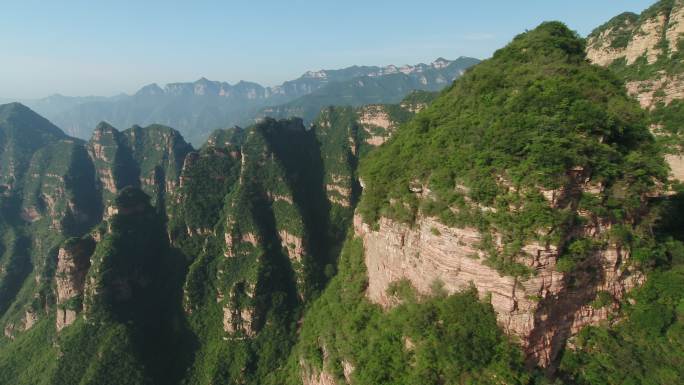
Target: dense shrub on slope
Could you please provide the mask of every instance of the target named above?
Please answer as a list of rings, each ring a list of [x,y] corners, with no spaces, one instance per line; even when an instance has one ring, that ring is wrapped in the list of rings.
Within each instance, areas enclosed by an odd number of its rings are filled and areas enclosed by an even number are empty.
[[[354,385],[479,383],[486,384],[506,383],[511,384],[527,383],[531,377],[523,369],[523,358],[519,349],[507,339],[497,325],[495,313],[490,305],[479,300],[474,289],[450,296],[444,294],[436,283],[432,298],[418,298],[409,283],[399,283],[394,288],[398,297],[402,298],[403,304],[385,313],[379,305],[369,303],[365,296],[367,279],[363,256],[363,246],[360,239],[349,237],[340,257],[339,272],[322,296],[315,302],[305,317],[298,346],[290,360],[291,383],[296,384],[323,371],[343,385],[348,377]]]
[[[569,237],[566,231],[582,221],[578,208],[603,221],[631,226],[639,222],[645,194],[653,190],[658,180],[665,180],[667,171],[637,103],[628,97],[621,82],[608,70],[591,65],[585,59],[583,40],[560,23],[550,22],[518,36],[506,47],[497,51],[492,58],[475,67],[446,91],[427,109],[406,125],[382,148],[369,156],[361,166],[361,177],[366,187],[359,207],[366,221],[373,222],[384,216],[410,222],[419,214],[435,215],[448,225],[475,227],[486,234],[499,234],[506,249],[498,253],[486,244],[481,245],[488,252],[491,263],[503,272],[514,275],[525,275],[525,270],[517,263],[523,255],[522,246],[532,241],[557,244]],[[552,190],[568,192],[568,199],[550,205],[543,194]],[[430,189],[429,195],[414,193]],[[567,260],[568,269],[577,261]]]

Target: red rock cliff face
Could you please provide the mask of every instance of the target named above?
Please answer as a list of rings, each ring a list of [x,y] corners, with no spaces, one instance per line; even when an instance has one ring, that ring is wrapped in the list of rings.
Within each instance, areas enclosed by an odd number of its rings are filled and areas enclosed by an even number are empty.
[[[556,271],[557,247],[532,244],[525,247],[534,256],[526,263],[536,273],[526,280],[503,275],[486,264],[476,245],[482,238],[477,230],[469,228],[450,228],[431,218],[420,218],[413,227],[384,218],[380,220],[378,230],[373,230],[356,215],[354,223],[355,234],[364,240],[365,259],[369,280],[367,295],[370,300],[389,308],[394,300],[386,293],[390,283],[407,278],[419,292],[428,294],[436,280],[443,284],[444,289],[452,293],[474,285],[483,297],[489,296],[501,326],[507,333],[518,336],[530,361],[545,366],[552,362],[565,344],[566,340],[584,326],[605,320],[614,304],[596,310],[591,304],[599,292],[608,292],[614,300],[621,299],[628,290],[641,281],[641,276],[625,270],[623,262],[629,256],[613,245],[597,253],[589,263],[597,267],[598,276],[586,276],[582,273],[569,275]],[[579,230],[588,233],[601,232],[607,229],[590,226]]]
[[[500,236],[494,228],[486,235],[477,229],[467,227],[459,228],[446,226],[434,218],[419,215],[412,225],[397,222],[387,218],[380,218],[377,226],[371,227],[357,214],[354,219],[354,233],[363,240],[368,278],[367,296],[372,301],[387,307],[393,306],[394,298],[386,292],[390,284],[399,280],[408,280],[419,293],[429,294],[436,282],[450,293],[460,291],[473,284],[483,298],[488,298],[497,314],[500,325],[508,333],[518,337],[531,365],[552,366],[569,337],[577,333],[582,327],[605,320],[626,292],[642,281],[642,276],[628,268],[629,253],[613,241],[609,235],[612,224],[578,208],[571,202],[584,194],[600,194],[601,188],[584,179],[580,173],[575,181],[564,188],[552,191],[540,190],[551,208],[572,210],[585,219],[582,224],[568,225],[557,244],[550,243],[529,242],[522,247],[523,255],[517,261],[527,266],[533,272],[527,278],[504,275],[487,263],[487,256],[480,245],[484,235],[491,236],[500,253],[504,246]],[[573,237],[586,238],[603,245],[568,273],[559,272],[557,263],[566,242]],[[430,199],[431,192],[423,187],[421,193],[424,199]],[[482,216],[492,208],[481,207]],[[599,306],[597,296],[607,299]]]

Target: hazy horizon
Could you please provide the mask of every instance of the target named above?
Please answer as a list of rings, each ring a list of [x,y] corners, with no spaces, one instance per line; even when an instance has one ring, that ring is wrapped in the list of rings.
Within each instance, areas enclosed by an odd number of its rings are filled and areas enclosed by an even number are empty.
[[[0,99],[33,99],[55,94],[71,96],[109,96],[133,93],[146,84],[155,83],[191,82],[203,77],[233,84],[243,80],[271,86],[296,78],[308,70],[335,69],[356,65],[396,65],[428,63],[439,57],[450,59],[465,56],[485,59],[519,33],[533,28],[544,20],[560,20],[583,36],[615,15],[625,11],[639,12],[650,5],[650,1],[593,2],[582,0],[571,3],[526,1],[518,2],[495,1],[484,4],[469,3],[466,10],[463,2],[431,1],[417,4],[406,1],[393,2],[389,5],[349,0],[343,4],[330,2],[298,1],[285,4],[271,1],[254,4],[208,1],[192,5],[180,2],[99,2],[73,1],[66,4],[52,4],[31,0],[4,5],[0,18],[0,40],[4,49],[3,70],[0,74]]]

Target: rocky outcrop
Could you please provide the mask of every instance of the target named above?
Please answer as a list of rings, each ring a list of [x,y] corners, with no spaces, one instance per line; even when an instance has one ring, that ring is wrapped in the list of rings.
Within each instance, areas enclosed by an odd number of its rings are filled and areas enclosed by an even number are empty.
[[[39,317],[37,313],[31,309],[30,309],[25,312],[25,313],[23,321],[24,325],[24,331],[31,329],[36,323],[38,321]]]
[[[302,385],[338,385],[334,377],[325,370],[319,371],[313,368],[307,368],[306,370],[304,369],[301,370],[302,376]]]
[[[91,139],[88,144],[88,152],[96,167],[97,176],[103,189],[111,194],[116,194],[118,190],[117,180],[115,180],[114,167],[116,161],[120,138],[119,140],[120,133],[113,127],[104,123],[100,123],[93,132]]]
[[[358,112],[358,121],[361,126],[369,136],[366,140],[366,143],[373,146],[378,146],[385,142],[388,139],[395,127],[395,123],[391,118],[383,105],[369,105],[361,108]]]
[[[327,196],[330,202],[335,203],[341,206],[346,207],[350,207],[351,205],[352,194],[351,181],[346,181],[342,178],[333,175],[331,178],[333,183],[326,184],[326,190]]]
[[[151,125],[144,128],[136,125],[121,132],[107,123],[101,122],[96,128],[87,146],[90,157],[94,164],[106,207],[112,206],[112,200],[117,193],[127,186],[139,187],[152,197],[152,203],[156,205],[164,202],[168,196],[173,195],[181,183],[180,177],[187,155],[192,151],[192,147],[186,142],[178,132],[168,127],[157,125]],[[190,162],[195,159],[191,157]]]
[[[223,329],[229,335],[234,338],[253,337],[256,332],[254,325],[254,311],[253,307],[241,302],[240,297],[243,301],[247,299],[251,301],[254,294],[254,286],[239,281],[231,290],[228,301],[223,307]],[[221,293],[217,299],[219,302],[223,300]]]
[[[632,81],[626,82],[626,87],[629,94],[638,100],[642,108],[649,110],[654,109],[660,102],[666,106],[676,100],[684,99],[684,75],[667,75],[664,71],[660,71],[655,79]]]
[[[658,45],[659,41],[666,24],[666,19],[665,15],[659,15],[654,18],[646,21],[635,31],[633,38],[625,49],[624,54],[627,64],[632,64],[640,57],[645,56],[648,63],[653,63],[662,52]]]
[[[531,244],[523,248],[532,257],[525,262],[535,273],[527,279],[504,276],[486,263],[486,258],[478,246],[483,237],[476,229],[447,227],[433,218],[420,218],[413,227],[384,218],[380,219],[378,228],[374,230],[357,215],[354,222],[355,234],[363,239],[368,279],[367,297],[372,301],[388,307],[396,303],[387,290],[392,283],[406,278],[419,293],[430,294],[436,285],[452,293],[474,285],[482,297],[488,297],[497,314],[499,322],[506,332],[518,336],[531,362],[544,366],[552,362],[565,344],[566,339],[585,325],[594,324],[607,318],[608,309],[593,309],[590,304],[599,292],[607,291],[614,300],[622,298],[627,291],[640,281],[640,277],[624,270],[625,252],[614,246],[597,253],[592,261],[601,267],[599,280],[587,280],[587,286],[575,287],[568,282],[579,279],[556,271],[556,261],[559,255],[557,247]],[[607,229],[585,228],[586,233],[602,232]]]
[[[667,29],[665,33],[665,39],[670,42],[669,47],[670,56],[679,51],[680,47],[680,41],[684,35],[684,5],[683,7],[680,2],[679,7],[675,7],[669,16],[668,25]]]
[[[323,368],[319,369],[311,365],[303,359],[299,361],[301,379],[303,385],[339,385],[352,384],[352,374],[355,369],[354,365],[349,361],[344,359],[339,363],[342,368],[344,379],[336,379],[325,366],[330,365],[330,356],[327,348],[324,344],[321,349],[323,357]]]
[[[639,15],[628,13],[617,16],[607,23],[593,31],[587,38],[587,56],[589,60],[598,65],[606,66],[613,64],[616,60],[624,58],[627,65],[632,65],[640,58],[644,57],[649,65],[657,61],[660,55],[666,53],[671,56],[679,50],[679,44],[684,32],[684,2],[677,0],[670,3],[661,1]]]
[[[57,260],[57,267],[55,276],[57,304],[56,327],[58,331],[74,322],[78,313],[82,310],[82,303],[86,276],[90,267],[90,257],[94,251],[95,243],[92,238],[85,238],[83,239],[72,239],[59,249]]]
[[[642,108],[649,111],[666,111],[674,101],[684,99],[684,75],[680,69],[681,55],[680,49],[684,38],[684,1],[679,0],[659,1],[640,15],[626,13],[616,17],[590,34],[587,40],[587,56],[593,63],[603,66],[613,66],[625,81],[628,93],[639,101]],[[674,178],[680,180],[684,177],[679,162],[680,145],[668,146],[668,151],[674,154],[667,157]],[[678,129],[671,127],[669,132],[659,130],[660,121],[652,125],[653,134],[667,138],[670,143],[680,143]],[[674,111],[666,114],[677,125],[678,118],[671,118],[678,113]]]
[[[127,146],[139,170],[139,180],[141,189],[153,198],[152,203],[156,205],[158,200],[165,200],[165,194],[174,194],[180,183],[180,177],[186,156],[192,151],[192,147],[184,140],[180,133],[171,128],[160,125],[151,125],[145,128],[136,125],[122,132]]]
[[[627,65],[632,65],[640,58],[644,57],[649,65],[655,63],[660,55],[664,53],[662,41],[664,37],[667,52],[676,52],[681,34],[684,30],[682,23],[684,19],[684,14],[681,2],[678,2],[672,10],[665,8],[660,12],[653,14],[646,14],[643,18],[632,14],[618,16],[610,22],[594,31],[587,39],[587,56],[589,60],[598,65],[607,66],[619,59],[624,59]]]
[[[281,229],[278,233],[281,240],[281,246],[286,249],[290,258],[295,261],[300,262],[304,254],[304,246],[301,237],[291,234],[287,230]]]
[[[681,181],[684,180],[684,155],[666,155],[665,158],[666,161],[670,167],[672,176],[673,178]]]
[[[676,0],[670,5],[661,1],[640,15],[626,14],[618,16],[603,26],[596,29],[587,39],[587,56],[590,61],[601,66],[608,66],[623,58],[627,66],[647,66],[656,63],[665,63],[679,51],[681,41],[684,36],[684,1]],[[673,101],[684,98],[684,76],[679,73],[668,72],[664,69],[656,69],[652,75],[644,78],[628,75],[626,79],[628,93],[637,98],[644,109],[653,109],[659,102],[668,105]],[[637,63],[638,59],[644,57],[646,63]]]

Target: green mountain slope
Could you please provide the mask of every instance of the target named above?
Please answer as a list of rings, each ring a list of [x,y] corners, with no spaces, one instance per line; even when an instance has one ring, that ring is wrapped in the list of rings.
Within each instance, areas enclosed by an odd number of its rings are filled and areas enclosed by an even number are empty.
[[[390,140],[361,161],[360,174],[364,188],[358,209],[361,214],[341,256],[338,275],[305,316],[300,339],[290,362],[293,383],[379,384],[420,383],[528,383],[536,374],[525,370],[536,363],[547,366],[552,377],[566,347],[565,343],[583,312],[621,302],[620,291],[599,295],[608,280],[602,270],[612,244],[618,244],[625,259],[616,266],[637,275],[657,265],[662,251],[650,234],[646,198],[665,180],[667,169],[637,104],[629,98],[615,74],[585,62],[583,41],[561,24],[553,21],[519,36],[488,60],[473,68],[416,117],[398,128]],[[506,309],[498,287],[487,286],[486,278],[495,277],[500,285],[512,274],[514,305],[534,314],[531,330],[516,318],[516,308]],[[371,290],[389,275],[391,279],[384,294],[391,302],[378,301]],[[557,287],[531,292],[543,278],[558,280]],[[497,332],[497,323],[518,336],[517,343]],[[457,289],[460,274],[482,277]],[[424,237],[430,240],[413,257],[411,245]],[[430,263],[439,264],[429,290],[423,288],[431,272]],[[400,262],[389,258],[399,252],[407,266],[389,266]],[[474,250],[458,262],[459,249]],[[477,243],[462,235],[479,232]],[[452,255],[435,254],[445,244]],[[604,223],[607,227],[593,227],[592,223]],[[424,221],[432,226],[426,233]],[[480,314],[470,323],[471,314]]]
[[[585,42],[560,22],[549,22],[523,34],[441,92],[413,92],[400,101],[381,84],[385,80],[407,92],[417,85],[397,68],[353,68],[341,73],[310,73],[298,85],[319,96],[296,106],[312,120],[264,118],[254,125],[214,131],[197,151],[175,130],[157,124],[120,131],[103,121],[88,142],[72,139],[22,105],[0,106],[0,321],[0,384],[301,384],[305,385],[384,384],[680,383],[682,350],[681,197],[667,182],[668,171],[658,142],[649,130],[652,119],[625,90],[620,69],[595,66],[586,61]],[[203,80],[197,84],[145,88],[141,95],[220,93],[222,85]],[[397,104],[341,103],[339,95],[366,100],[357,80],[364,78],[375,99]],[[436,82],[441,61],[420,71]],[[610,24],[621,28],[640,19],[629,14]]]

